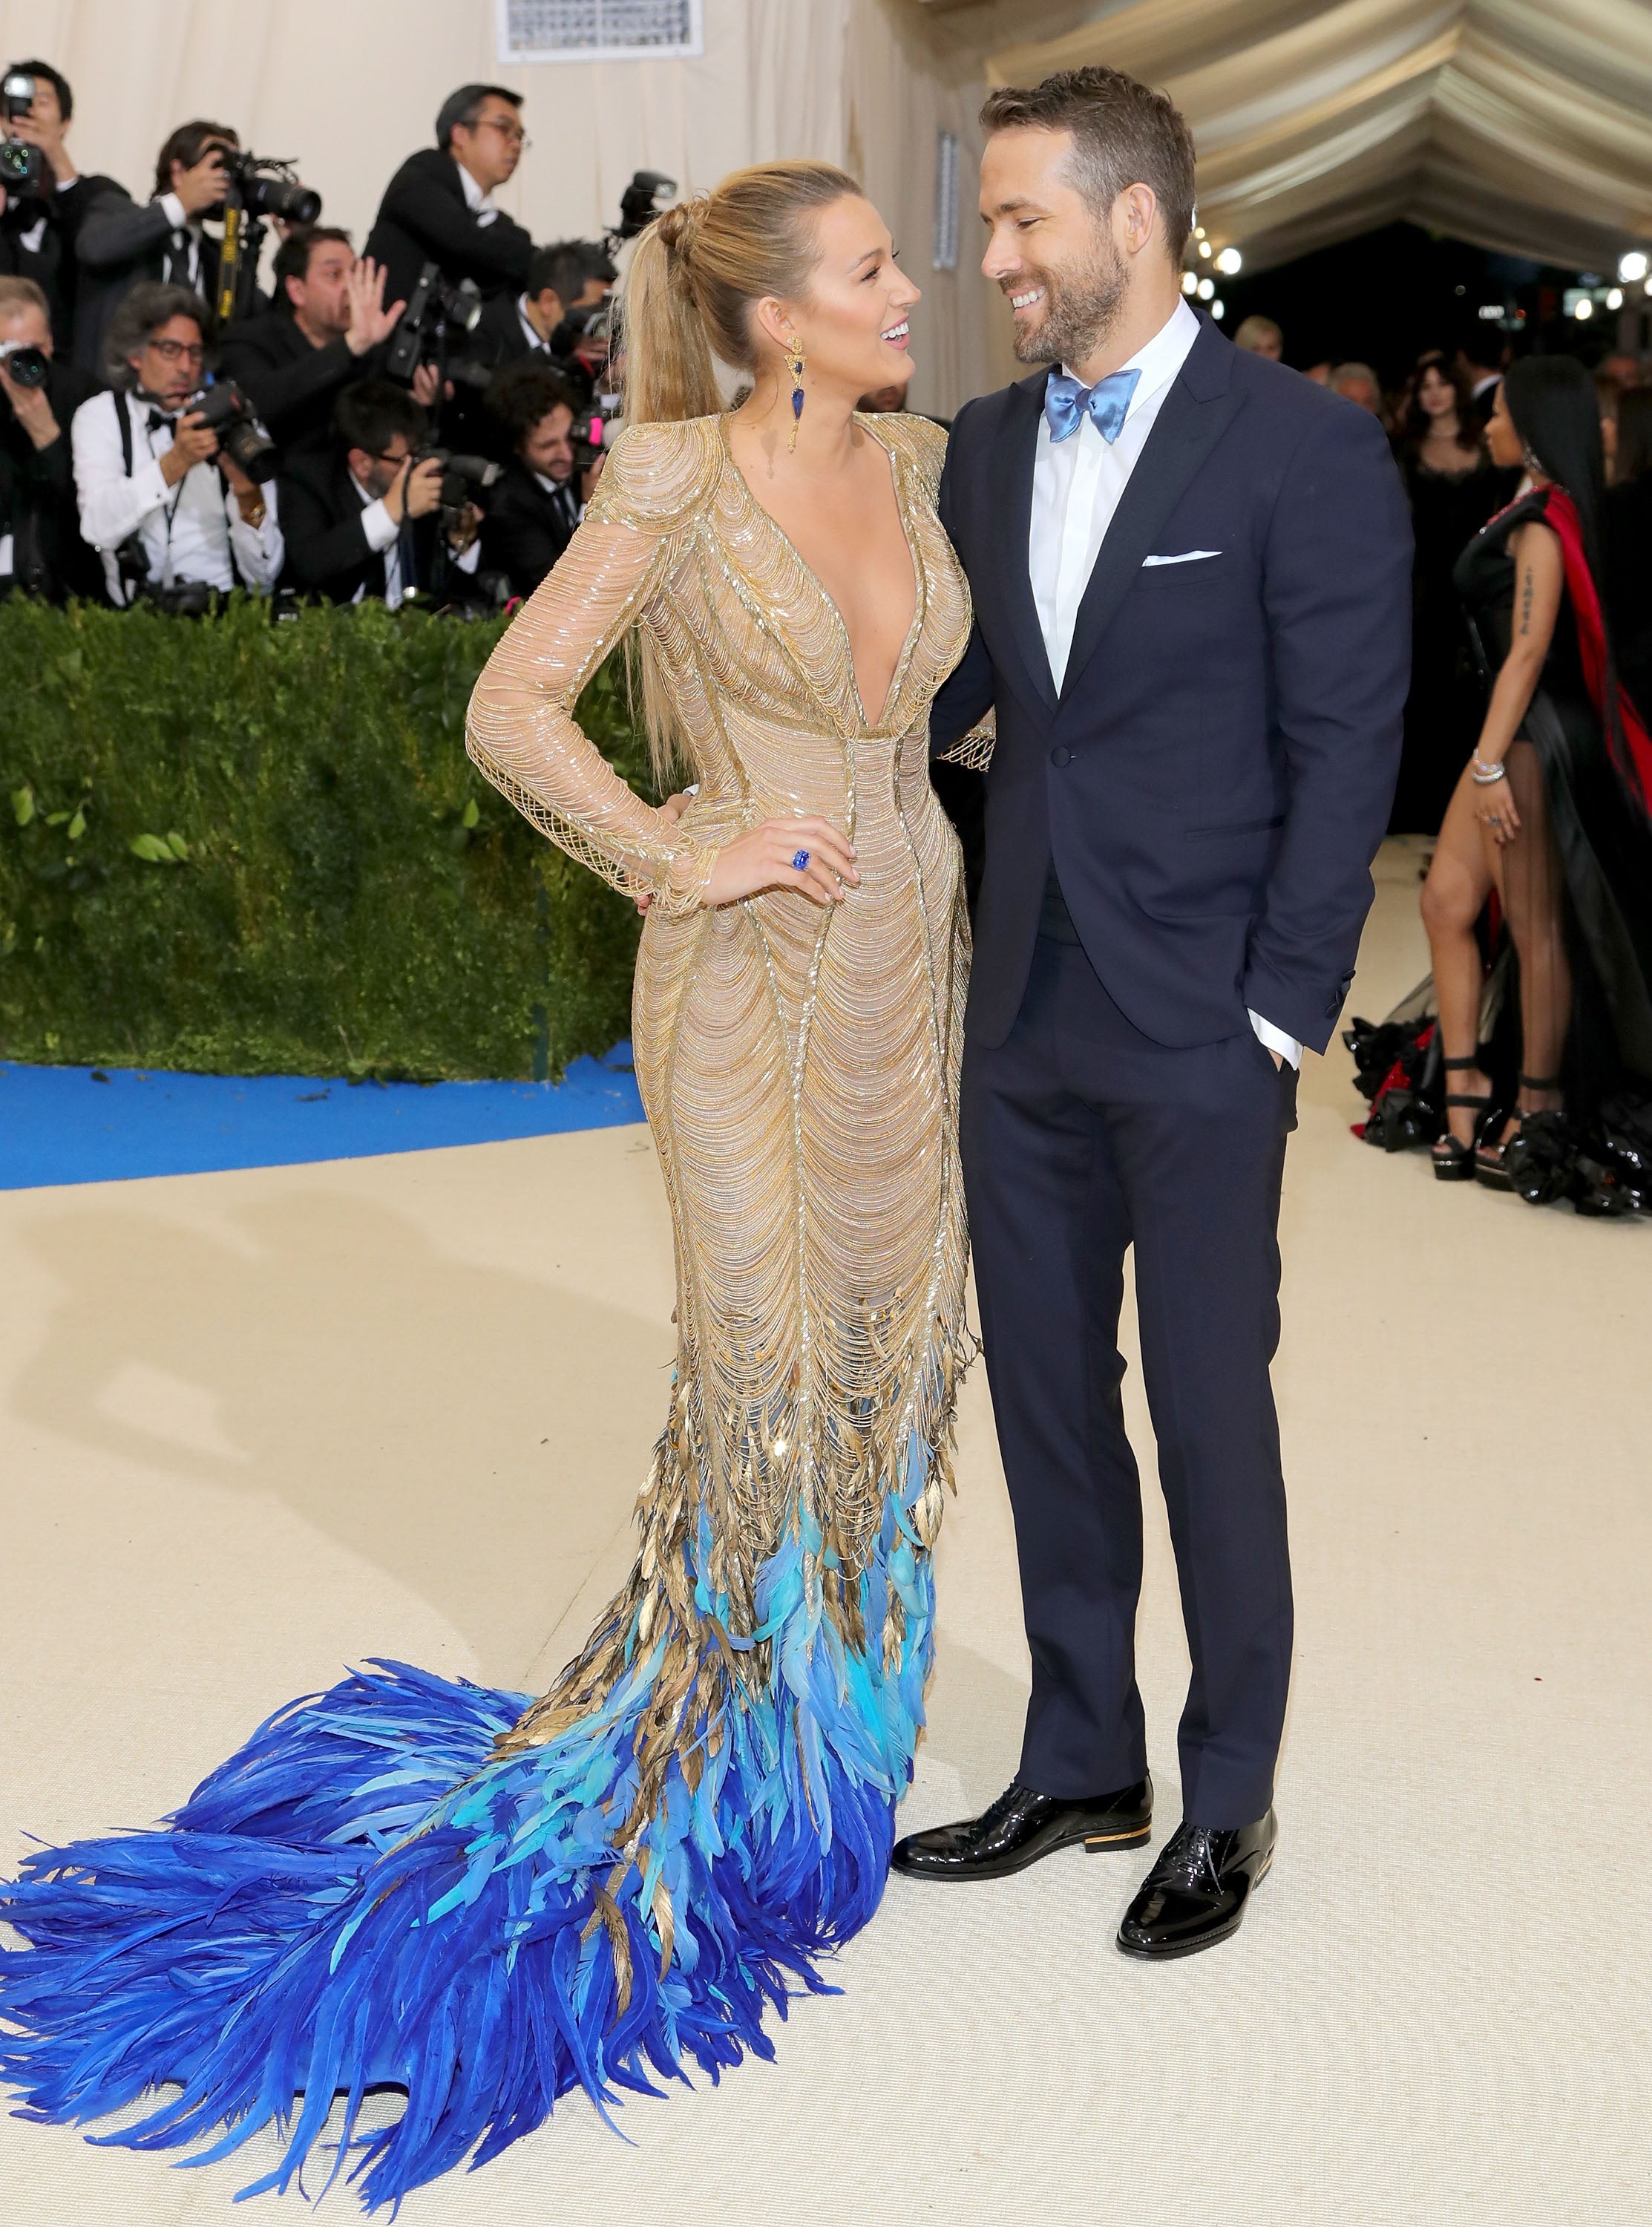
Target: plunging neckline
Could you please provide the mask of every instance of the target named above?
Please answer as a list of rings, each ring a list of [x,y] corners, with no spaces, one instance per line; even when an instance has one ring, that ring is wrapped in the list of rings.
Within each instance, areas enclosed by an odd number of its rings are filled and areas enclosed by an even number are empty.
[[[913,574],[913,616],[887,685],[876,727],[868,720],[852,641],[839,605],[813,567],[805,559],[788,533],[760,501],[732,451],[728,429],[732,412],[724,412],[719,418],[724,459],[738,483],[747,504],[758,514],[793,557],[831,615],[848,661],[850,688],[863,733],[872,734],[883,731],[896,706],[925,611],[924,577],[921,559],[908,520],[901,475],[902,463],[894,449],[863,422],[863,413],[855,412],[856,419],[887,458],[897,515]]]

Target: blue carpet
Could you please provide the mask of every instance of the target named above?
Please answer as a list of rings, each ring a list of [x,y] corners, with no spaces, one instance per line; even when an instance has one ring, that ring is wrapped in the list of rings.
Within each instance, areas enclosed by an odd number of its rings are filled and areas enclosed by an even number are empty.
[[[627,1042],[599,1062],[588,1056],[573,1063],[558,1085],[496,1082],[384,1085],[285,1076],[241,1078],[110,1069],[48,1068],[0,1062],[0,1189],[6,1190],[348,1158],[636,1123],[644,1118]]]

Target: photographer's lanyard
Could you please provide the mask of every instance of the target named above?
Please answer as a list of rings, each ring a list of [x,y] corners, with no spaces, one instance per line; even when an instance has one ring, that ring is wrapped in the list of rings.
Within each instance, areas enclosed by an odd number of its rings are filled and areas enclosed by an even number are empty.
[[[173,492],[169,504],[163,502],[161,507],[164,521],[165,539],[161,586],[172,586],[172,541],[173,524],[189,474],[182,475]],[[131,419],[132,398],[121,393],[116,397],[125,477],[131,479],[134,469],[134,446]],[[155,456],[152,445],[152,428],[145,427],[152,461]]]

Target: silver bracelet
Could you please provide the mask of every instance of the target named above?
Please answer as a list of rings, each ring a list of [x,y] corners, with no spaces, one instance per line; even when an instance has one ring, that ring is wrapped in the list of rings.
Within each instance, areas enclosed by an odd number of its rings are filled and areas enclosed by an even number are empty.
[[[1492,786],[1506,778],[1506,768],[1501,762],[1494,767],[1487,768],[1477,754],[1470,760],[1471,780],[1478,786]]]

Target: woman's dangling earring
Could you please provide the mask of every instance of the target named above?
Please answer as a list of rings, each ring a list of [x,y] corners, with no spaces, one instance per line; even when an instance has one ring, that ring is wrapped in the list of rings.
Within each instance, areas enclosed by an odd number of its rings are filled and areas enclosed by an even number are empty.
[[[1541,472],[1543,468],[1537,456],[1528,443],[1522,443],[1522,463],[1528,473],[1534,475]]]
[[[789,342],[786,359],[792,380],[791,405],[794,422],[788,441],[788,453],[794,452],[799,423],[803,410],[805,397],[802,381],[805,367],[805,359],[801,351],[800,342],[794,338]]]

